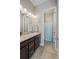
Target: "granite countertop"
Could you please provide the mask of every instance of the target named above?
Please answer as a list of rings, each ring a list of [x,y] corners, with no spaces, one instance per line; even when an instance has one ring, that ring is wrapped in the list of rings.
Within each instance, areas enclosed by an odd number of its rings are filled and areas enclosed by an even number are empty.
[[[22,42],[29,39],[29,38],[33,38],[32,37],[37,35],[41,33],[38,32],[33,32],[35,33],[25,33],[20,36],[20,42]]]

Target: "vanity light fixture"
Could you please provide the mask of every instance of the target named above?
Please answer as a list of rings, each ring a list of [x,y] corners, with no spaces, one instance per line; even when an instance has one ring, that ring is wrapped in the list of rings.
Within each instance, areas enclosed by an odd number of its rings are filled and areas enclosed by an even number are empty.
[[[24,13],[27,13],[27,9],[25,7],[24,9]]]
[[[27,14],[30,16],[33,14],[29,13]]]
[[[20,10],[22,14],[27,14],[25,15],[35,18],[38,17],[32,14],[33,13],[28,12],[26,8],[22,8],[24,7],[20,4]]]
[[[22,5],[20,3],[20,10],[23,15],[24,13],[24,9]]]
[[[28,15],[34,18],[36,18],[36,16],[30,13],[28,13]]]
[[[23,7],[24,6],[20,5],[20,11],[23,11]]]
[[[34,15],[30,15],[34,18],[38,17]]]

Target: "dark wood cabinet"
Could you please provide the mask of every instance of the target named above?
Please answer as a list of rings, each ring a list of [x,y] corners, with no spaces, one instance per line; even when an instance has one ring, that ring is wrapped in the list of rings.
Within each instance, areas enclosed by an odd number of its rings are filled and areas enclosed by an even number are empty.
[[[37,35],[31,38],[20,43],[20,59],[30,59],[30,58],[39,46],[40,44],[40,35],[41,34]]]
[[[37,49],[39,47],[40,43],[40,36],[38,34],[35,39],[35,49]]]
[[[25,47],[23,47],[22,49],[21,47],[20,54],[20,59],[27,59],[25,58],[26,52],[25,51]]]
[[[25,51],[25,58],[28,59],[29,58],[28,55],[28,46],[26,46]]]
[[[29,43],[29,59],[31,57],[34,52],[34,41],[33,41]]]
[[[28,46],[24,46],[26,47],[22,47],[20,50],[20,59],[28,59]]]

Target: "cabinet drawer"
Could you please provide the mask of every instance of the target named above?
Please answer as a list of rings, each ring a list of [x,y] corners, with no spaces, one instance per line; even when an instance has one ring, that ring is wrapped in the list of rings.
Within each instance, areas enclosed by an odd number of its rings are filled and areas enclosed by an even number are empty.
[[[34,46],[34,41],[32,41],[29,43],[29,47]]]
[[[20,48],[21,48],[25,46],[30,42],[27,41],[22,42],[20,44]]]

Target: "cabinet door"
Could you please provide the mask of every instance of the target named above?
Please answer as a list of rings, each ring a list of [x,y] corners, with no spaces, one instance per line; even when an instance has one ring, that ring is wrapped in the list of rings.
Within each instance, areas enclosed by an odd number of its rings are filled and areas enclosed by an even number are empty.
[[[27,45],[25,51],[26,49],[26,55],[25,53],[26,59],[29,59],[28,53],[29,51],[28,50],[28,46]]]
[[[37,49],[39,45],[39,42],[37,38],[35,41],[35,49]]]
[[[28,46],[24,46],[26,47],[21,48],[20,53],[20,59],[28,59]]]
[[[29,58],[33,55],[34,51],[34,41],[33,41],[29,43]]]
[[[24,47],[20,49],[20,59],[25,59],[25,53],[26,55],[25,51],[25,47]]]
[[[36,36],[35,43],[35,50],[39,47],[40,43],[40,37],[38,36]]]

